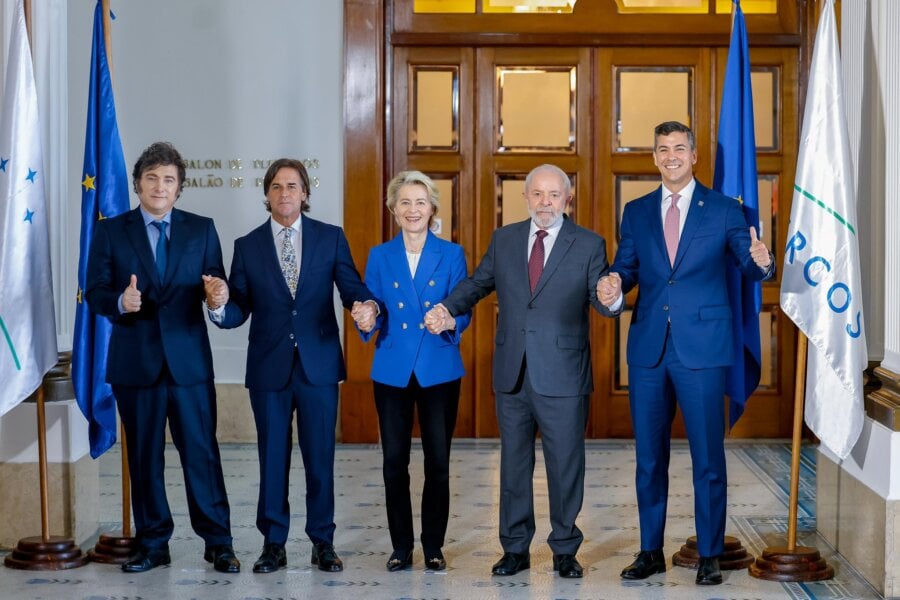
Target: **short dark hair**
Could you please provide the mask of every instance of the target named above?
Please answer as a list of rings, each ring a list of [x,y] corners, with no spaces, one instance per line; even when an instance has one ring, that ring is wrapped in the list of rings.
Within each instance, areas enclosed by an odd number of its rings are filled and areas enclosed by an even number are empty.
[[[667,121],[656,126],[654,130],[654,151],[656,146],[656,140],[661,136],[666,136],[676,132],[686,133],[692,150],[696,149],[694,134],[690,127],[678,121]]]
[[[170,142],[155,142],[145,149],[141,154],[136,162],[132,173],[134,191],[138,192],[138,182],[145,172],[156,167],[161,166],[173,165],[177,167],[179,188],[179,195],[183,190],[186,174],[186,166],[185,162],[180,154]]]
[[[304,193],[306,194],[306,198],[301,202],[301,212],[308,212],[310,209],[309,199],[311,195],[309,175],[303,162],[299,160],[286,158],[279,158],[270,165],[264,177],[263,184],[264,194],[267,195],[271,184],[278,171],[283,168],[290,168],[296,170],[299,174]],[[271,213],[271,207],[267,198],[264,202],[267,211]]]

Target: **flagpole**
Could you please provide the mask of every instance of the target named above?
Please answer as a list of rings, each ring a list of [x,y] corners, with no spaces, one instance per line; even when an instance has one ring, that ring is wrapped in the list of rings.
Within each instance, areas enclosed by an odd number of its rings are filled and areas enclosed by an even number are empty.
[[[89,553],[90,559],[94,562],[109,564],[120,564],[129,560],[136,550],[136,542],[132,536],[131,513],[130,472],[128,466],[127,440],[124,425],[119,423],[119,439],[121,450],[121,484],[122,506],[122,531],[101,534],[97,543]],[[111,52],[111,19],[110,0],[100,0],[104,44],[107,64],[111,81],[113,77],[113,60]]]
[[[128,456],[124,426],[120,424],[119,431],[121,447],[122,469],[122,509],[123,537],[131,538],[130,504],[130,472],[128,468]],[[113,61],[111,50],[112,43],[111,38],[111,19],[110,0],[101,0],[104,41],[107,61],[111,80],[114,76]]]
[[[795,401],[793,429],[789,508],[788,516],[787,547],[789,553],[796,552],[797,523],[799,488],[801,449],[801,439],[803,424],[805,397],[806,361],[808,347],[808,339],[803,333],[799,331],[796,362]]]
[[[50,536],[47,461],[45,403],[43,381],[41,381],[36,391],[36,401],[41,527],[41,536],[26,537],[19,540],[14,550],[5,558],[4,563],[9,568],[28,570],[59,570],[79,567],[84,565],[89,561],[72,539],[61,536]],[[23,13],[28,47],[31,48],[31,9],[30,0],[23,0]],[[17,91],[7,89],[4,93],[17,93]]]
[[[798,338],[796,362],[795,403],[792,444],[790,491],[787,533],[787,546],[768,546],[748,569],[750,575],[756,578],[772,581],[787,582],[800,582],[819,581],[834,578],[834,569],[821,556],[820,552],[814,547],[797,546],[796,541],[801,445],[801,437],[804,419],[804,405],[806,380],[808,342],[807,338],[802,331],[798,331]]]

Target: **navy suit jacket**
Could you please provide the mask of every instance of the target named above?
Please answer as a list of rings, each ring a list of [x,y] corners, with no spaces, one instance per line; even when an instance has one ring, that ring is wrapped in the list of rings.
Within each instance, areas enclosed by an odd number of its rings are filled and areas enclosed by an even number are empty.
[[[621,274],[624,293],[638,285],[638,297],[634,307],[627,345],[627,364],[650,368],[658,363],[663,351],[668,323],[678,357],[686,367],[693,369],[730,366],[733,362],[732,333],[732,317],[726,281],[726,268],[729,262],[737,264],[744,276],[754,280],[766,279],[766,273],[754,263],[749,251],[751,238],[739,201],[708,189],[697,182],[678,245],[674,266],[670,265],[664,237],[661,213],[662,187],[625,205],[621,226],[621,238],[612,271]]]
[[[554,397],[585,395],[592,391],[593,385],[589,339],[589,310],[591,306],[604,315],[614,316],[597,298],[596,284],[608,268],[604,238],[565,219],[533,294],[530,289],[528,266],[530,220],[504,226],[493,233],[489,247],[472,276],[460,282],[443,302],[453,316],[469,311],[482,298],[496,289],[499,311],[493,362],[493,384],[495,391],[507,393],[516,388],[524,357],[528,355],[527,369],[532,386],[539,395]]]
[[[300,364],[308,380],[315,385],[335,384],[344,379],[346,374],[333,300],[333,290],[336,283],[343,306],[350,309],[354,301],[364,301],[376,298],[363,284],[354,265],[347,240],[341,228],[302,216],[301,222],[302,255],[296,296],[292,298],[281,269],[269,220],[236,241],[229,283],[230,300],[226,305],[222,322],[217,324],[224,329],[238,327],[251,317],[245,385],[250,389],[262,391],[280,391],[288,385],[292,372],[295,350],[299,350]]]
[[[136,208],[119,216],[98,221],[90,249],[85,297],[93,312],[110,318],[113,324],[109,348],[106,379],[109,384],[147,386],[156,383],[165,363],[176,384],[188,386],[210,381],[214,378],[211,352],[206,325],[205,295],[202,274],[224,277],[220,242],[212,219],[176,209],[172,210],[167,272],[162,282],[159,278],[142,215]],[[141,291],[141,309],[136,313],[119,314],[118,299],[129,284],[132,273],[137,276],[137,288]]]
[[[374,381],[397,387],[406,387],[414,372],[419,385],[427,387],[461,378],[465,373],[458,347],[460,335],[470,322],[471,313],[467,312],[456,317],[456,329],[436,335],[430,334],[424,326],[425,313],[448,294],[458,282],[467,276],[465,255],[461,246],[441,239],[429,231],[417,267],[415,278],[411,276],[402,235],[371,249],[366,267],[365,284],[385,306],[385,311],[380,314],[372,331],[360,334],[366,341],[378,332],[371,376]]]

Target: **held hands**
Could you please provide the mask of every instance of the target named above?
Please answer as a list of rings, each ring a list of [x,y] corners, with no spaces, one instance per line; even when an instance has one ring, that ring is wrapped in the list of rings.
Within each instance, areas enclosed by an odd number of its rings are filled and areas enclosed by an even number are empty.
[[[207,307],[211,310],[216,310],[220,307],[228,303],[229,297],[229,290],[226,282],[221,278],[204,274],[202,277],[206,298]]]
[[[618,273],[610,271],[609,275],[602,277],[597,284],[597,296],[599,301],[609,309],[618,299],[622,292],[622,280]]]
[[[377,314],[374,302],[370,300],[365,302],[355,301],[351,309],[351,315],[360,331],[367,333],[373,330],[375,325]]]
[[[451,330],[456,328],[456,320],[449,312],[443,304],[438,303],[430,310],[425,314],[425,325],[429,332],[433,334],[439,334],[447,330]]]
[[[128,287],[126,287],[122,295],[122,307],[126,313],[137,312],[141,309],[141,293],[137,286],[137,279],[136,275],[132,274],[130,279],[130,283]]]
[[[763,242],[758,239],[755,227],[749,227],[751,240],[750,253],[753,260],[757,266],[764,270],[768,269],[772,261],[769,251]]]

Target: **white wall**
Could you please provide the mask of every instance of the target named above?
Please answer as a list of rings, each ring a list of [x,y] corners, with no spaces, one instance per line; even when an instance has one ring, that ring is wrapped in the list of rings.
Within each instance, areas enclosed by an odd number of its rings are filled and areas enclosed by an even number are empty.
[[[254,186],[254,178],[263,176],[265,169],[253,168],[252,160],[285,157],[318,159],[319,167],[309,171],[321,184],[311,192],[312,217],[340,225],[343,220],[342,177],[342,2],[313,0],[161,0],[113,0],[112,64],[118,122],[129,173],[140,152],[153,141],[170,140],[189,161],[221,160],[222,169],[188,170],[188,179],[222,178],[223,188],[186,188],[176,207],[214,217],[221,240],[226,270],[230,267],[233,240],[263,222],[268,215],[262,206],[262,188]],[[68,1],[68,188],[73,218],[68,221],[65,289],[74,290],[78,251],[80,187],[94,0]],[[210,330],[218,382],[243,382],[247,325],[239,331]],[[58,301],[62,322],[70,340],[74,322],[74,304]],[[244,176],[244,189],[231,188],[230,177]],[[229,169],[231,159],[242,159],[243,170]],[[138,200],[132,193],[132,207]]]

